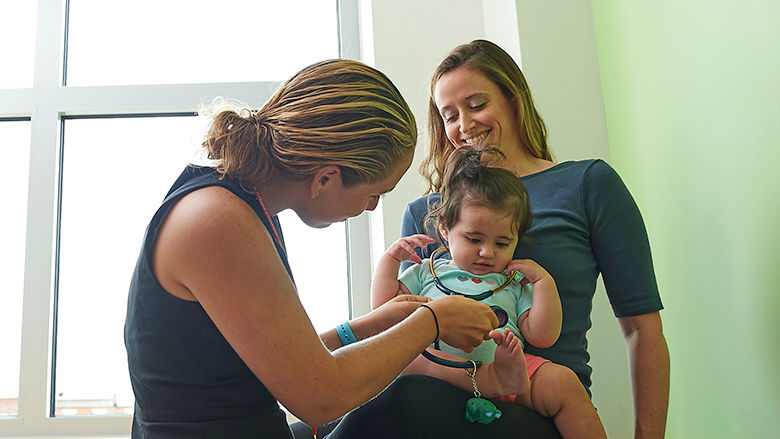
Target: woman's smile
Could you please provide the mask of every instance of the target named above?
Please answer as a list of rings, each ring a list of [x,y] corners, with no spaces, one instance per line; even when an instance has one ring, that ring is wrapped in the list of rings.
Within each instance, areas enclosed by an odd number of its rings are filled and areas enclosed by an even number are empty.
[[[465,145],[471,146],[475,146],[480,145],[483,140],[492,132],[492,130],[488,130],[483,132],[475,137],[467,138],[463,138],[462,141]]]

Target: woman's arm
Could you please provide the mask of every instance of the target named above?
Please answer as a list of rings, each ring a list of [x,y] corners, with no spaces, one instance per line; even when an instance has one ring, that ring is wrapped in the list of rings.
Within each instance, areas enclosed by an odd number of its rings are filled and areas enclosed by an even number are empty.
[[[525,340],[534,346],[541,348],[551,347],[557,340],[560,334],[562,322],[562,308],[556,284],[553,278],[546,270],[530,259],[518,259],[510,262],[507,267],[506,272],[518,271],[526,277],[522,280],[532,283],[533,287],[532,305],[530,309],[522,314],[518,320],[518,326]]]
[[[320,425],[341,415],[363,403],[380,392],[436,337],[437,328],[430,310],[420,309],[382,334],[348,346],[331,353],[317,335],[277,254],[270,236],[249,206],[225,188],[209,187],[189,193],[174,205],[160,229],[154,252],[154,270],[164,288],[181,296],[189,295],[200,303],[222,334],[246,364],[280,402],[294,414],[311,425]],[[479,344],[498,323],[488,306],[477,307],[465,300],[430,303],[438,319],[440,337],[457,346],[469,348]]]
[[[648,236],[640,211],[634,199],[618,174],[604,162],[596,161],[589,170],[583,188],[583,195],[591,232],[591,246],[601,272],[610,302],[622,328],[627,345],[633,390],[635,413],[635,433],[637,438],[652,437],[663,437],[666,421],[669,386],[669,353],[663,334],[659,310],[663,308],[656,282]]]
[[[663,438],[665,433],[669,396],[670,357],[665,338],[663,334],[661,318],[658,312],[635,316],[620,318],[619,321],[625,337],[629,360],[630,373],[634,397],[635,427],[635,439],[658,438]]]
[[[421,304],[429,302],[429,298],[422,296],[408,294],[404,294],[395,297],[366,315],[357,317],[349,322],[350,327],[357,340],[362,340],[378,334],[397,324],[418,309]],[[343,343],[339,337],[336,328],[320,333],[320,338],[328,349],[332,351],[343,347]]]

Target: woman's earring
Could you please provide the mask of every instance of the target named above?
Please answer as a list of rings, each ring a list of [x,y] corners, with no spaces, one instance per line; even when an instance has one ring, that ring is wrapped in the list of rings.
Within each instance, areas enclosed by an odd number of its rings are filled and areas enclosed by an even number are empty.
[[[315,198],[314,196],[315,199],[318,198],[318,197],[320,193],[319,189],[315,194]]]

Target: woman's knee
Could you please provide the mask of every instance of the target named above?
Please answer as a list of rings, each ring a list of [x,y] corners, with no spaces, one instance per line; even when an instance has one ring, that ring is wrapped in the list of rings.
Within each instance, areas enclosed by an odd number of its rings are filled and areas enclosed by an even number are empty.
[[[393,405],[402,401],[408,403],[409,400],[413,401],[419,399],[421,394],[425,394],[425,387],[433,385],[430,377],[418,375],[402,375],[395,379],[392,384],[385,389],[380,395],[381,398],[385,399],[387,404]]]
[[[431,405],[441,401],[439,396],[455,392],[462,393],[462,391],[447,383],[432,377],[420,375],[404,375],[397,378],[381,393],[367,404],[364,409],[372,412],[383,411],[392,412],[400,416],[413,416],[418,413],[423,413],[430,410]]]

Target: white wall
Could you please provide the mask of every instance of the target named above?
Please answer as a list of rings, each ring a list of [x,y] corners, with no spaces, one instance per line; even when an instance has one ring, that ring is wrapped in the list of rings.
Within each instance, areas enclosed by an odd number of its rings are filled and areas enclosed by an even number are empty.
[[[561,7],[560,2],[546,2],[535,0],[518,0],[516,4],[520,46],[522,54],[523,69],[537,105],[547,125],[549,143],[557,161],[575,160],[586,158],[601,158],[609,162],[610,154],[604,112],[602,91],[593,18],[590,2],[569,0],[565,2],[566,7]],[[588,333],[590,364],[593,369],[593,399],[609,437],[631,437],[633,433],[633,406],[626,353],[621,331],[606,296],[603,283],[599,281],[591,317],[594,326]]]
[[[406,203],[420,195],[424,186],[416,169],[427,148],[426,115],[430,74],[441,59],[454,47],[477,38],[488,38],[500,45],[521,63],[538,106],[548,126],[550,144],[558,161],[595,157],[609,159],[601,86],[590,2],[568,1],[564,7],[536,0],[362,0],[363,11],[370,9],[371,23],[363,29],[371,35],[364,35],[364,53],[373,53],[373,65],[387,74],[403,93],[416,117],[420,134],[415,160],[412,167],[393,192],[385,197],[381,214],[384,248],[398,237],[401,215]],[[629,437],[632,433],[632,407],[624,345],[616,322],[601,286],[594,301],[593,326],[589,336],[594,374],[594,402],[611,437]]]
[[[481,0],[434,0],[430,1],[408,0],[385,1],[381,0],[371,0],[372,17],[374,66],[388,75],[403,94],[416,117],[420,134],[414,164],[392,193],[383,198],[383,215],[385,248],[399,236],[401,212],[407,203],[421,194],[423,186],[417,170],[427,144],[426,129],[426,113],[430,76],[437,63],[455,46],[483,36],[482,11]]]

